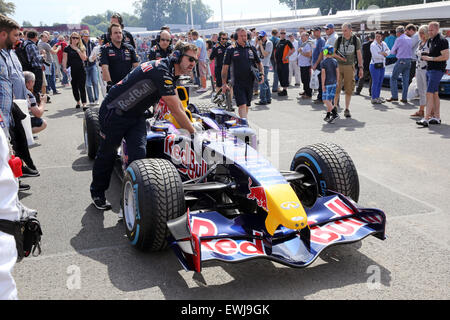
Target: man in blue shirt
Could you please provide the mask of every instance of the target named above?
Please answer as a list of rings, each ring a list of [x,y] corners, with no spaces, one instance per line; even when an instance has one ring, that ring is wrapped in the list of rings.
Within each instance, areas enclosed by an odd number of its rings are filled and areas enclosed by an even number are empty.
[[[4,117],[3,124],[6,128],[1,129],[9,129],[11,122],[11,111],[13,100],[13,91],[11,78],[12,76],[12,71],[7,62],[8,60],[3,49],[9,50],[13,48],[13,46],[19,39],[19,35],[20,27],[16,22],[0,14],[0,109]]]
[[[390,35],[386,37],[384,41],[390,50],[391,50],[394,45],[396,38],[396,32],[395,30],[391,30],[390,33]],[[387,65],[395,63],[397,60],[395,54],[391,54],[386,57],[385,65],[387,66]]]
[[[207,91],[206,85],[207,69],[208,68],[207,63],[207,52],[206,45],[203,39],[199,37],[199,36],[198,32],[194,30],[192,33],[193,42],[197,47],[199,51],[198,54],[198,65],[199,75],[201,86],[201,88],[196,92],[199,93],[203,93]]]
[[[312,54],[312,62],[313,68],[312,66],[313,73],[316,69],[317,70],[321,71],[321,67],[320,62],[321,62],[323,58],[323,54],[322,52],[325,45],[325,41],[321,36],[321,28],[316,26],[313,30],[313,34],[316,41],[315,47]],[[316,103],[322,103],[322,90],[321,77],[320,72],[318,76],[317,76],[319,80],[319,84],[318,95],[316,100],[313,101]]]

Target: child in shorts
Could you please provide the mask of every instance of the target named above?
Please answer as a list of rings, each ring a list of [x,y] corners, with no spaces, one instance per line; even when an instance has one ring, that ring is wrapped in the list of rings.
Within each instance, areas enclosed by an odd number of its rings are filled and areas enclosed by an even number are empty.
[[[337,84],[339,81],[338,63],[337,63],[336,59],[332,58],[334,47],[328,45],[324,47],[323,54],[324,58],[321,64],[321,79],[322,83],[323,93],[322,99],[327,108],[327,113],[324,121],[330,123],[334,122],[335,119],[339,118],[336,107],[333,107],[333,102],[335,97]]]

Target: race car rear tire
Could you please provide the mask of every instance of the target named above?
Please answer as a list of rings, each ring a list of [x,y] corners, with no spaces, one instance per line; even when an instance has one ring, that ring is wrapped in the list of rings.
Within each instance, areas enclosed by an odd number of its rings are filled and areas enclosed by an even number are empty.
[[[349,197],[356,202],[359,200],[359,180],[357,171],[351,158],[343,148],[333,143],[320,143],[304,147],[297,151],[291,164],[291,170],[299,172],[305,175],[304,181],[308,182],[311,190],[304,192],[297,192],[299,189],[294,187],[302,203],[305,202],[307,207],[311,207],[314,203],[318,196],[325,196],[328,190],[336,191]],[[305,198],[302,201],[301,197]],[[314,193],[316,198],[314,200]]]
[[[87,152],[89,158],[95,159],[96,154],[100,144],[100,127],[98,111],[99,110],[90,108],[85,111],[84,115],[83,128],[85,148]]]
[[[185,204],[183,187],[181,178],[173,164],[166,160],[160,159],[145,159],[132,162],[125,171],[122,186],[122,193],[123,197],[121,203],[124,219],[124,223],[127,236],[133,246],[138,249],[144,251],[161,251],[167,247],[167,242],[166,240],[169,235],[169,231],[167,227],[167,221],[177,218],[185,213]]]

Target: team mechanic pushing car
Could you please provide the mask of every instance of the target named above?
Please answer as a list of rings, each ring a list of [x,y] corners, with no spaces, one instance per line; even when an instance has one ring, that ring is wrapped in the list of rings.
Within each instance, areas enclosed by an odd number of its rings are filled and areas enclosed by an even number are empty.
[[[255,48],[248,43],[247,38],[247,31],[243,28],[239,28],[236,30],[237,40],[235,45],[229,46],[225,53],[221,75],[223,84],[222,88],[223,94],[230,89],[227,82],[230,65],[232,66],[232,79],[233,91],[239,111],[239,116],[242,118],[247,118],[248,111],[248,107],[250,107],[253,94],[253,85],[255,77],[253,71],[257,66],[261,77],[259,83],[262,84],[264,80],[264,73],[262,64]]]
[[[100,134],[102,138],[95,160],[92,173],[93,179],[90,189],[93,202],[96,207],[101,210],[111,210],[111,204],[106,200],[105,192],[108,188],[118,148],[123,138],[126,140],[128,153],[128,163],[145,158],[146,154],[146,120],[144,114],[148,107],[153,105],[161,99],[167,104],[170,111],[182,129],[188,130],[191,135],[196,131],[186,115],[176,91],[176,81],[180,75],[189,75],[197,62],[197,47],[193,44],[178,42],[172,56],[160,60],[150,61],[142,64],[131,72],[121,81],[110,89],[101,106],[99,112]]]

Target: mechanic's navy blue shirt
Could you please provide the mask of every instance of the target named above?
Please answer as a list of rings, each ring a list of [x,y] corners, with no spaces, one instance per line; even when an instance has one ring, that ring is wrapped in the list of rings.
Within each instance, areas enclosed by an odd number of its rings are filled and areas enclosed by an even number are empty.
[[[148,60],[158,60],[162,58],[166,58],[167,57],[172,53],[173,49],[171,45],[170,44],[166,50],[164,50],[158,45],[160,44],[157,44],[151,48],[148,55]]]
[[[170,96],[176,94],[176,82],[179,78],[174,76],[174,67],[170,57],[157,60],[146,62],[140,65],[131,72],[121,81],[112,87],[105,98],[108,109],[118,109],[124,111],[126,115],[140,116],[151,106],[158,102],[162,96]]]
[[[232,69],[231,73],[233,78],[232,81],[233,85],[253,86],[254,77],[251,68],[252,66],[256,67],[256,64],[260,63],[260,59],[257,54],[256,49],[247,42],[245,46],[241,46],[236,41],[236,44],[228,47],[225,53],[223,64],[226,65],[231,65]]]
[[[111,43],[107,43],[101,47],[101,52],[100,65],[104,64],[109,66],[109,71],[111,78],[112,82],[115,84],[124,78],[132,69],[132,64],[138,62],[138,59],[135,50],[130,44],[122,43],[120,49]]]
[[[223,64],[225,52],[230,45],[229,41],[224,45],[223,45],[219,42],[215,44],[210,55],[210,60],[215,60],[215,66],[216,70],[221,70]]]

